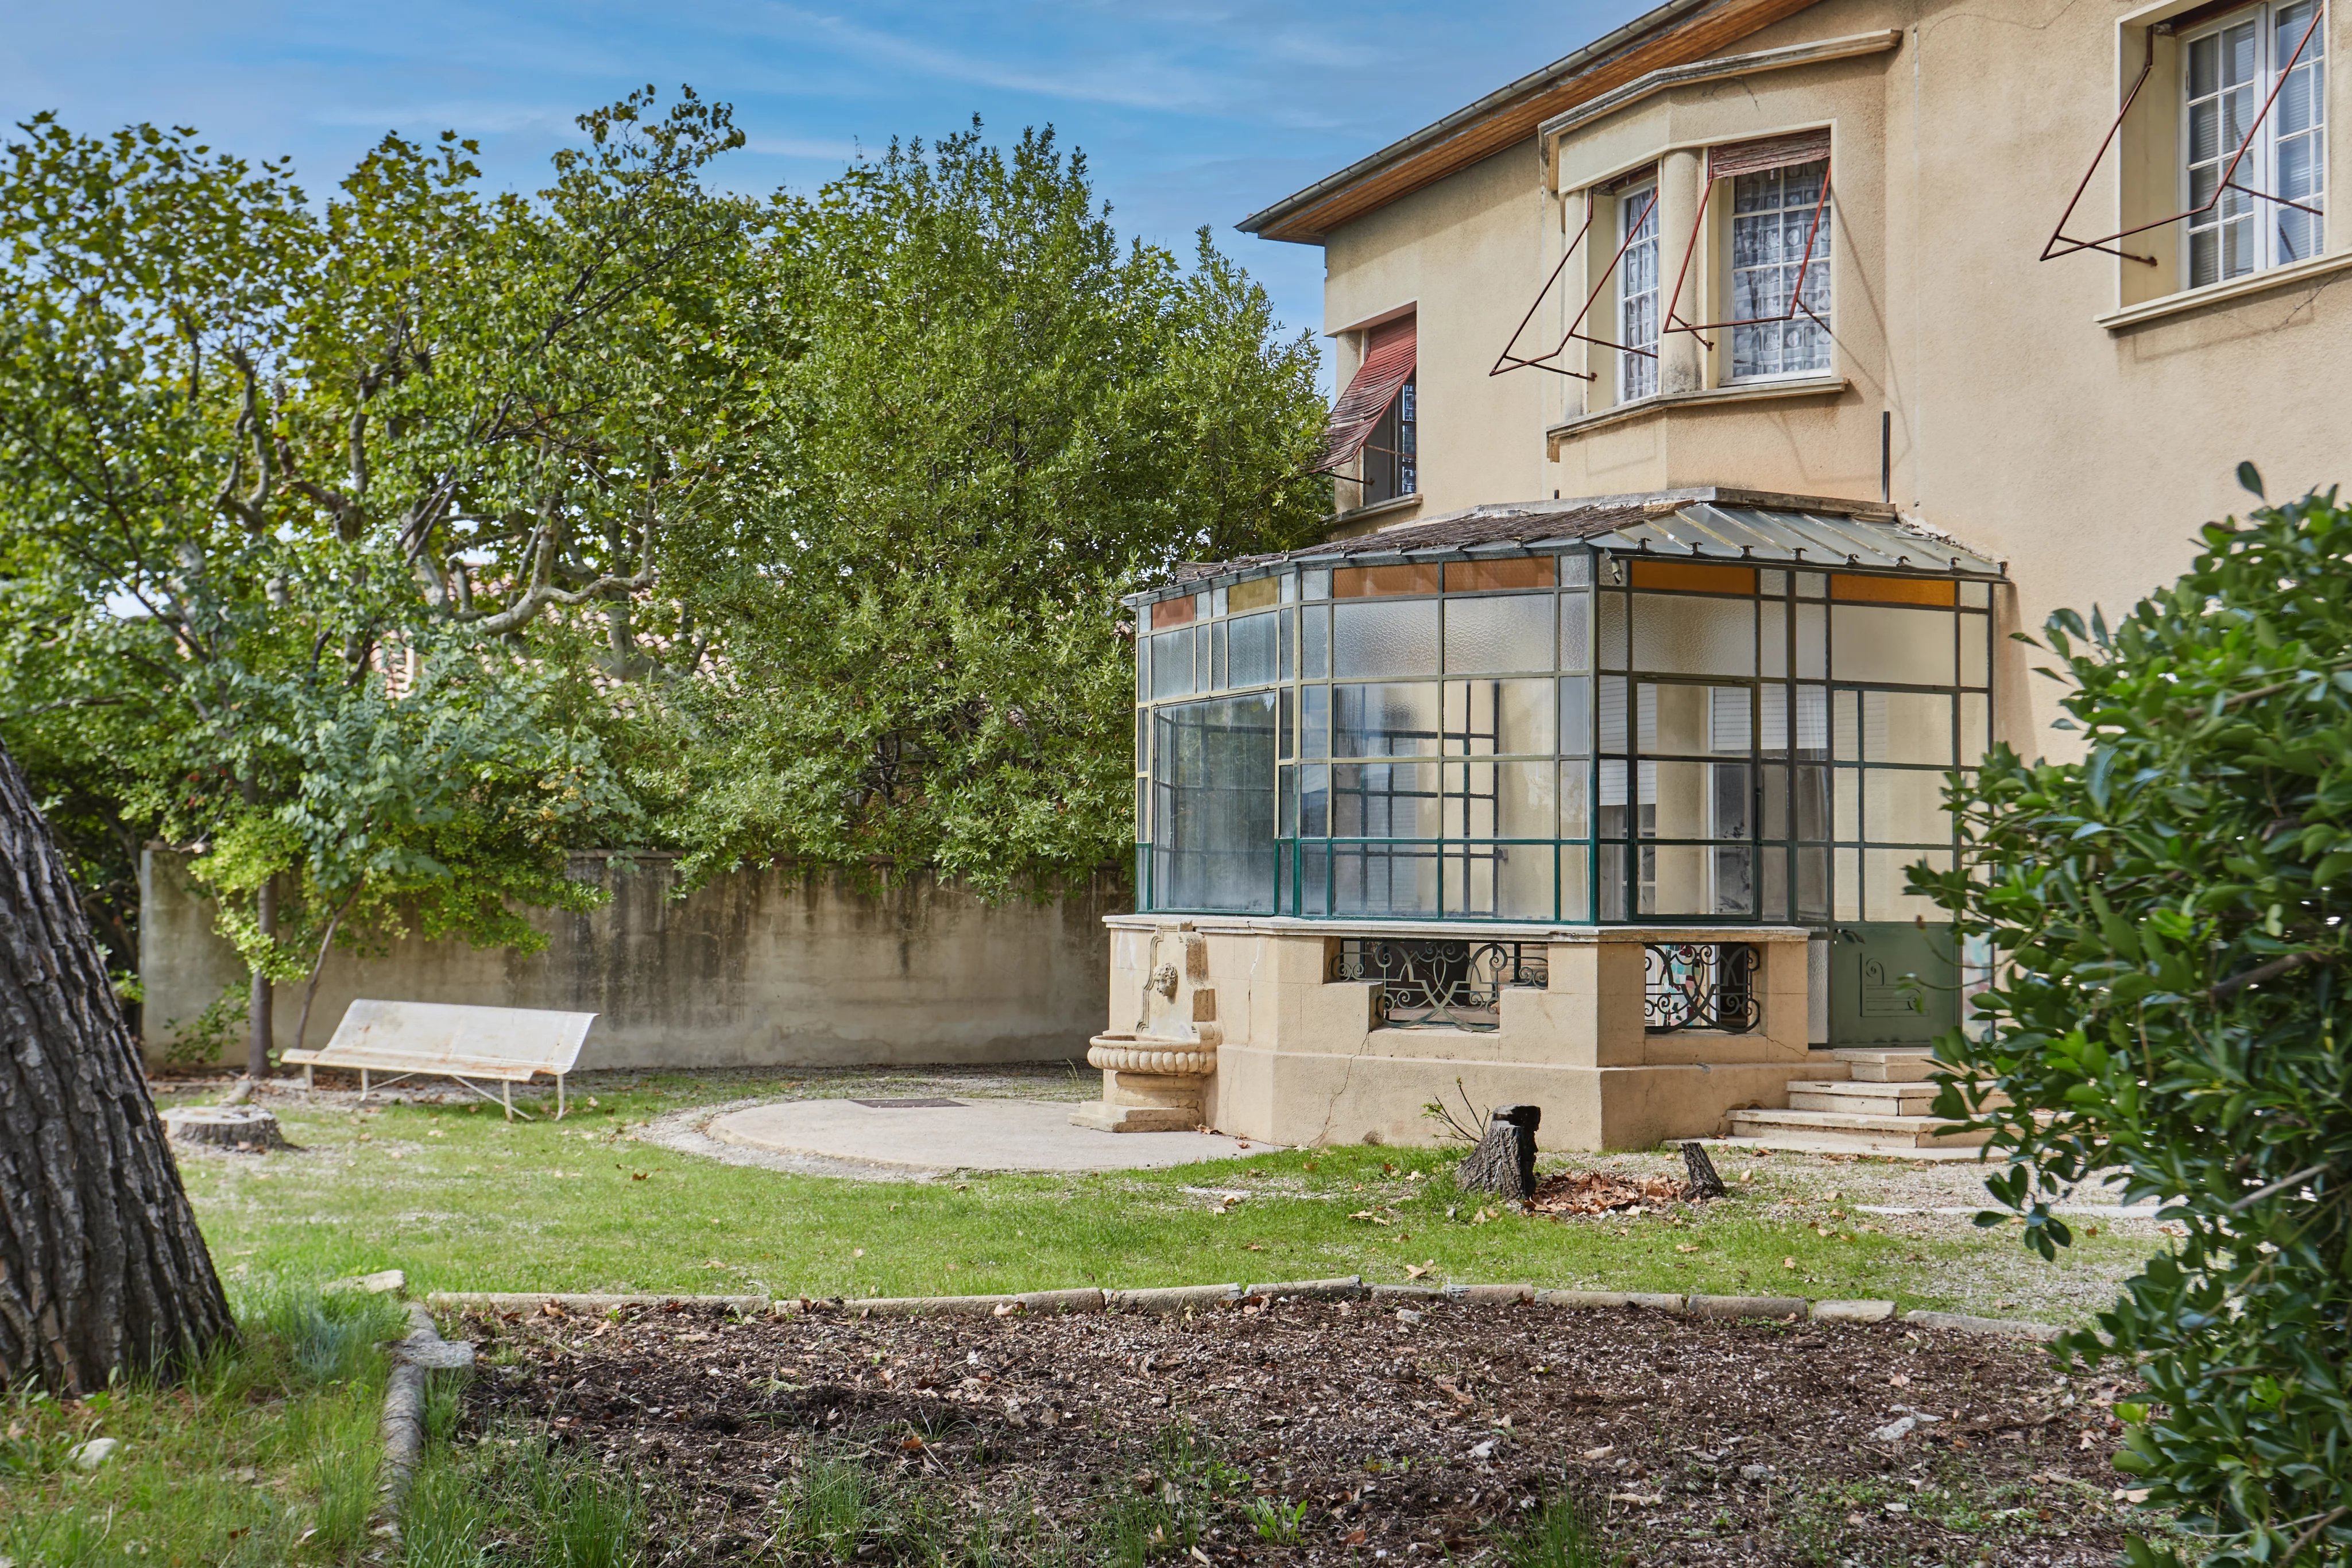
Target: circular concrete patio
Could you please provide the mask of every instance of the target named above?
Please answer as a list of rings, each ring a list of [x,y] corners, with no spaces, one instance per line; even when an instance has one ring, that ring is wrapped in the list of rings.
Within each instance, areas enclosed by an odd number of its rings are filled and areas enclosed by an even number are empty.
[[[976,1171],[1068,1173],[1164,1168],[1264,1152],[1272,1147],[1217,1134],[1188,1132],[1112,1134],[1071,1124],[1072,1103],[987,1098],[924,1097],[900,1100],[819,1099],[778,1103],[717,1116],[702,1131],[714,1141],[769,1154],[845,1162],[915,1172]]]

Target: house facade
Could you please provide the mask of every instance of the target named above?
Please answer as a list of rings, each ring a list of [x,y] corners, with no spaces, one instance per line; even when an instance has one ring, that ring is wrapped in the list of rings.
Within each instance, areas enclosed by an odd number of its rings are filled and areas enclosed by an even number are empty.
[[[2352,226],[2326,200],[2352,109],[2328,74],[2334,21],[2324,3],[1963,6],[1924,0],[1676,0],[1246,219],[1262,239],[1322,246],[1339,392],[1326,454],[1340,498],[1328,544],[1287,556],[1194,568],[1138,596],[1138,915],[1115,918],[1104,1126],[1209,1124],[1279,1142],[1422,1137],[1419,1105],[1448,1089],[1545,1104],[1553,1142],[1614,1147],[1722,1131],[1916,1144],[1896,1091],[1906,1054],[1963,1019],[1971,966],[1903,870],[1952,856],[1940,783],[1999,739],[2031,756],[2071,748],[2032,650],[2009,638],[2063,606],[2122,608],[2179,572],[2196,525],[2242,506],[2242,460],[2283,496],[2344,478],[2352,348]]]

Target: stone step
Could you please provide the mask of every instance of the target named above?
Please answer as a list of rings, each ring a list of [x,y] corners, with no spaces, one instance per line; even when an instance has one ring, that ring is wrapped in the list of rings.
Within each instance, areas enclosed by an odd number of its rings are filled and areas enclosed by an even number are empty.
[[[1934,1163],[1977,1161],[1983,1156],[1977,1146],[1917,1146],[1893,1141],[1883,1145],[1856,1144],[1847,1134],[1818,1135],[1786,1134],[1769,1136],[1741,1136],[1700,1140],[1703,1145],[1717,1153],[1762,1155],[1811,1154],[1851,1155],[1863,1154]]]
[[[1890,1117],[1926,1116],[1941,1086],[1931,1082],[1796,1081],[1788,1084],[1790,1110],[1840,1112]]]
[[[1843,1111],[1790,1109],[1787,1110],[1741,1110],[1730,1113],[1731,1131],[1735,1137],[1754,1137],[1767,1141],[1795,1135],[1834,1139],[1855,1147],[1969,1147],[1984,1143],[1990,1135],[1984,1132],[1938,1132],[1944,1124],[1930,1117],[1868,1114]]]
[[[1851,1075],[1856,1081],[1884,1082],[1925,1082],[1940,1071],[1940,1064],[1934,1061],[1931,1051],[1925,1047],[1913,1049],[1838,1049],[1831,1054],[1848,1064]]]

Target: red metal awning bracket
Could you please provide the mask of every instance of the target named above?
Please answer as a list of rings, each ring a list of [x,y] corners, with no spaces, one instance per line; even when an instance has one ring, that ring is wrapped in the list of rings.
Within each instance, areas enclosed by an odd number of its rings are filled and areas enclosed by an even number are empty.
[[[2147,58],[2039,257],[2044,261],[2090,249],[2150,266],[2159,265],[2155,257],[2118,249],[2119,241],[2210,212],[2231,189],[2253,198],[2315,214],[2316,209],[2284,197],[2239,184],[2235,177],[2267,119],[2281,91],[2326,15],[2325,3],[2315,5],[2313,16],[2285,64],[2278,69],[2269,93],[2210,197],[2201,205],[2093,240],[2076,239],[2063,233],[2101,162],[2116,140],[2125,120],[2153,71],[2157,36],[2166,28],[2164,23],[2148,28]]]
[[[1510,351],[1577,250],[1588,236],[1596,214],[1592,193],[1588,190],[1586,219],[1488,373],[1490,377],[1521,368],[1535,368],[1589,382],[1598,379],[1596,374],[1569,370],[1549,362],[1564,352],[1570,343],[1579,341],[1654,359],[1655,350],[1592,337],[1580,330],[1595,303],[1658,201],[1657,192],[1654,186],[1641,215],[1625,227],[1625,236],[1556,347],[1542,355],[1520,358]]]

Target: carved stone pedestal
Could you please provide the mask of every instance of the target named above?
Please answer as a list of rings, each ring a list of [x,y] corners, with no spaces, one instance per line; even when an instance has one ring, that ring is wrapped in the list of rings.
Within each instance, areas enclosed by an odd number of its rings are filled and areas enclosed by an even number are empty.
[[[1202,1095],[1205,1078],[1214,1068],[1215,1051],[1195,1041],[1155,1040],[1131,1035],[1095,1036],[1087,1056],[1089,1064],[1103,1071],[1103,1099],[1073,1111],[1072,1124],[1109,1132],[1194,1131],[1206,1124]]]

